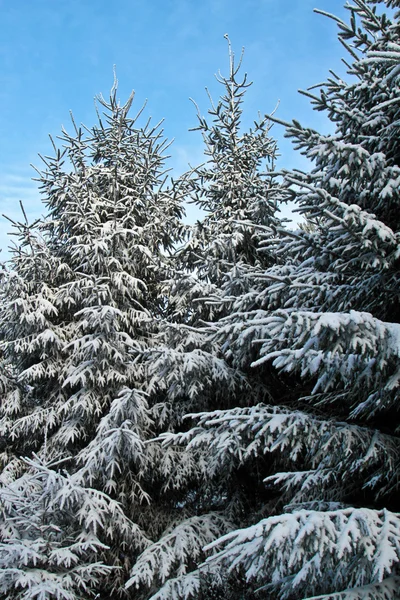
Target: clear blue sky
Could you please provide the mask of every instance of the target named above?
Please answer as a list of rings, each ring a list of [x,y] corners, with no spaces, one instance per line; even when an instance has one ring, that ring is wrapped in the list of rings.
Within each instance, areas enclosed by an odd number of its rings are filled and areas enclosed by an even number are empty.
[[[330,68],[344,73],[340,58],[346,53],[337,40],[337,28],[334,22],[313,12],[314,6],[343,17],[346,13],[340,0],[115,0],[0,0],[0,212],[19,218],[18,200],[22,200],[31,219],[43,212],[40,197],[30,178],[35,175],[29,164],[41,165],[37,154],[50,153],[48,134],[57,135],[62,124],[69,128],[69,110],[73,111],[76,120],[90,126],[95,122],[93,99],[97,93],[109,94],[113,79],[113,65],[116,65],[121,101],[125,101],[131,89],[136,91],[136,108],[148,99],[146,114],[157,120],[164,118],[167,137],[176,139],[170,150],[175,173],[184,172],[189,161],[193,164],[201,160],[201,138],[198,132],[188,133],[188,129],[196,125],[196,113],[188,97],[194,97],[204,114],[209,106],[204,89],[207,85],[216,99],[220,90],[213,77],[216,71],[228,72],[227,44],[223,36],[229,33],[236,55],[245,47],[243,67],[254,84],[248,92],[245,107],[245,124],[251,124],[258,111],[269,114],[280,100],[277,116],[284,120],[299,119],[303,124],[330,131],[324,116],[311,110],[308,100],[296,91],[325,80]],[[278,166],[301,167],[305,162],[283,138],[283,131],[276,125],[272,131],[279,141],[282,157]],[[0,218],[0,248],[6,249],[8,222]]]

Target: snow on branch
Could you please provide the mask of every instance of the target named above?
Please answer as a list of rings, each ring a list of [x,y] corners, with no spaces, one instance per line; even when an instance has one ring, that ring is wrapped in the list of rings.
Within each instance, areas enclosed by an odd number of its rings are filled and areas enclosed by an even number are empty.
[[[381,582],[364,586],[358,588],[348,589],[341,592],[337,592],[310,597],[306,600],[399,600],[398,590],[400,589],[400,577],[394,576],[386,579]]]
[[[211,513],[206,515],[190,518],[167,530],[158,541],[151,545],[140,555],[131,572],[131,576],[126,585],[127,588],[134,586],[138,589],[142,584],[150,588],[156,581],[164,584],[171,575],[180,577],[186,574],[189,569],[189,564],[204,559],[203,547],[216,539],[222,532],[232,528],[230,522],[222,516],[216,513]],[[195,582],[190,573],[185,582],[179,584],[180,589],[187,589],[182,598],[190,597],[188,589],[194,589]],[[178,584],[169,580],[168,586],[177,588]]]
[[[301,411],[294,411],[261,404],[257,406],[186,415],[198,422],[189,431],[182,433],[165,433],[160,436],[169,459],[171,447],[184,447],[183,452],[176,452],[174,469],[185,474],[191,465],[190,473],[198,478],[213,479],[223,472],[225,478],[233,470],[245,464],[252,458],[272,454],[280,464],[288,468],[290,472],[279,472],[265,479],[266,484],[283,485],[283,492],[290,495],[291,502],[303,502],[320,498],[323,489],[324,498],[340,499],[351,486],[358,485],[359,479],[363,476],[363,487],[374,489],[379,496],[397,489],[398,443],[396,438],[362,427],[345,423],[319,419]],[[296,470],[301,464],[301,471]]]
[[[316,313],[305,311],[290,311],[278,310],[258,322],[252,322],[242,336],[251,336],[251,329],[255,328],[258,337],[252,341],[261,344],[260,358],[253,362],[253,368],[272,360],[274,367],[288,372],[297,371],[304,377],[317,377],[313,393],[325,393],[337,389],[337,385],[353,394],[357,391],[358,405],[360,397],[364,396],[363,410],[370,406],[377,393],[381,395],[380,409],[390,407],[396,400],[393,391],[398,387],[400,380],[400,368],[398,364],[400,353],[400,324],[383,322],[375,318],[369,313],[354,311],[347,313]]]
[[[193,571],[181,576],[167,580],[165,584],[154,594],[148,600],[170,600],[175,599],[186,600],[197,597],[200,590],[201,584],[199,570]]]
[[[120,548],[136,546],[141,549],[149,543],[138,527],[127,518],[118,503],[99,491],[79,486],[74,475],[62,474],[52,469],[59,467],[62,463],[45,464],[36,458],[24,460],[26,469],[24,474],[0,488],[0,593],[8,598],[62,598],[66,600],[75,600],[83,594],[88,597],[92,595],[93,587],[116,569],[107,563],[108,544],[117,538]],[[22,591],[14,596],[16,589]]]
[[[327,232],[327,238],[325,242],[325,251],[331,253],[334,264],[330,266],[342,271],[356,264],[369,269],[382,268],[387,270],[400,255],[399,234],[393,231],[383,222],[374,215],[355,204],[349,204],[341,200],[320,187],[316,187],[302,180],[297,176],[286,175],[287,181],[294,185],[299,185],[307,190],[299,193],[299,197],[303,212],[311,219],[323,217],[325,221],[325,228]],[[352,162],[347,160],[342,169],[350,172]],[[359,154],[369,154],[360,147]],[[378,154],[369,158],[370,163],[374,157],[378,161]],[[379,163],[373,168],[379,168]]]
[[[225,566],[229,572],[242,569],[247,580],[262,583],[264,588],[277,588],[280,599],[289,598],[294,591],[303,597],[318,593],[327,594],[326,598],[334,598],[328,593],[343,589],[343,599],[360,598],[365,596],[350,596],[351,589],[378,584],[388,577],[398,575],[400,552],[400,515],[385,510],[377,511],[365,508],[348,508],[342,510],[323,512],[305,510],[268,518],[250,527],[229,533],[208,545],[205,550],[218,552],[207,559],[207,564]]]

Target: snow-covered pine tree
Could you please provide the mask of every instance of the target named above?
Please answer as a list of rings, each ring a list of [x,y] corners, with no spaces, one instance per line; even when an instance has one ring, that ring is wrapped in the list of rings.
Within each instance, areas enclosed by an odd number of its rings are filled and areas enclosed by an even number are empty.
[[[212,118],[211,124],[198,112],[199,125],[196,129],[202,132],[207,162],[191,170],[176,181],[176,194],[198,205],[205,213],[204,217],[189,229],[189,240],[175,254],[177,268],[181,270],[171,284],[171,312],[166,331],[164,351],[160,348],[159,361],[153,361],[151,368],[156,384],[165,390],[174,406],[175,425],[179,420],[178,403],[182,404],[182,411],[201,410],[234,404],[233,398],[245,387],[250,394],[244,373],[234,373],[227,362],[220,357],[219,343],[210,336],[209,324],[219,316],[227,312],[229,304],[240,294],[247,292],[252,273],[277,262],[272,249],[259,254],[258,245],[260,237],[274,239],[276,230],[284,223],[279,216],[279,204],[288,198],[287,188],[279,184],[274,168],[277,155],[276,142],[271,138],[269,121],[265,118],[256,120],[253,129],[243,132],[241,124],[245,94],[251,84],[247,80],[247,75],[241,76],[243,52],[237,64],[228,38],[229,60],[229,76],[218,75],[217,80],[223,88],[222,95],[215,106],[209,93],[211,107],[208,111]],[[259,398],[268,395],[267,389],[260,382],[253,390]]]
[[[222,308],[220,301],[205,303],[203,299],[221,295],[221,286],[227,281],[234,279],[236,288],[241,281],[241,271],[260,263],[269,264],[275,260],[273,255],[259,254],[257,250],[259,227],[263,227],[272,232],[282,222],[278,215],[279,203],[281,199],[274,169],[277,152],[276,142],[270,135],[270,121],[265,117],[255,119],[253,128],[243,131],[242,123],[244,98],[247,90],[252,84],[241,72],[243,52],[237,64],[227,34],[229,53],[229,76],[225,77],[219,72],[216,78],[224,90],[216,105],[207,89],[211,107],[207,110],[212,122],[202,115],[196,103],[198,125],[193,131],[201,130],[206,162],[183,175],[177,183],[185,192],[187,202],[197,205],[203,212],[204,216],[189,228],[189,240],[176,256],[183,272],[176,285],[174,296],[176,304],[177,318],[193,324],[200,319],[213,320],[215,311],[220,315]]]
[[[181,210],[177,192],[165,188],[164,152],[167,146],[159,125],[136,125],[141,112],[134,118],[129,117],[133,94],[125,105],[119,105],[115,83],[109,101],[97,98],[104,111],[92,129],[78,128],[73,120],[73,134],[62,131],[62,151],[54,145],[55,156],[43,158],[46,166],[38,176],[47,209],[47,216],[33,227],[23,223],[16,224],[20,238],[11,260],[10,271],[3,288],[1,323],[2,368],[7,377],[1,409],[0,425],[4,467],[1,475],[4,485],[24,486],[33,474],[24,475],[27,463],[19,458],[35,453],[46,469],[58,471],[57,463],[62,458],[62,468],[84,490],[94,489],[120,502],[127,521],[122,537],[113,529],[112,518],[104,528],[99,505],[99,540],[109,548],[104,551],[104,560],[115,569],[100,581],[95,589],[106,597],[121,588],[127,570],[144,544],[137,545],[131,534],[132,520],[145,527],[146,514],[141,505],[149,502],[145,477],[152,478],[144,442],[156,432],[159,413],[157,390],[149,388],[144,357],[156,339],[158,322],[166,311],[165,281],[171,278],[169,254],[181,233]],[[74,513],[67,511],[60,519],[74,519]]]
[[[211,336],[212,331],[204,321],[215,319],[217,314],[225,314],[229,303],[248,286],[253,271],[274,263],[273,252],[257,255],[257,241],[261,234],[273,236],[276,229],[281,223],[276,212],[285,190],[277,183],[274,170],[276,144],[269,136],[268,120],[255,121],[255,129],[242,134],[240,127],[243,100],[249,83],[239,75],[240,63],[236,65],[229,45],[230,68],[229,77],[218,76],[218,80],[223,87],[223,96],[209,112],[213,118],[211,126],[199,115],[199,128],[203,134],[208,161],[182,178],[179,183],[190,198],[205,210],[205,217],[192,228],[190,240],[176,256],[184,272],[173,289],[176,311],[167,327],[166,347],[158,349],[158,360],[152,360],[151,367],[156,384],[163,390],[171,408],[167,423],[170,432],[188,427],[181,417],[185,413],[253,405],[269,398],[271,381],[247,376],[245,372],[232,367],[222,356],[219,341]],[[198,568],[205,557],[203,547],[220,535],[243,523],[244,515],[250,513],[264,516],[269,498],[259,477],[260,465],[247,465],[245,469],[216,470],[211,484],[209,478],[212,468],[194,448],[184,453],[179,446],[161,445],[159,440],[152,446],[159,466],[160,498],[165,504],[167,519],[165,530],[141,555],[132,570],[128,586],[145,598],[212,597],[223,589],[225,597],[240,598],[245,586],[238,576],[228,588],[224,588],[219,570],[205,573]],[[222,305],[221,297],[223,289],[230,295]],[[226,436],[227,447],[232,443]],[[253,491],[250,498],[248,493],[250,487]]]
[[[308,173],[288,172],[286,178],[298,207],[311,226],[283,233],[278,253],[281,263],[254,274],[251,291],[235,300],[232,312],[216,326],[227,359],[240,370],[252,365],[255,375],[276,368],[289,386],[285,398],[280,387],[268,404],[193,414],[195,426],[183,433],[164,435],[166,448],[181,449],[180,463],[196,465],[197,479],[218,489],[219,474],[260,465],[260,482],[281,494],[271,515],[256,521],[250,510],[239,528],[207,546],[210,556],[198,570],[207,574],[207,569],[248,580],[245,598],[267,597],[292,600],[392,600],[400,598],[400,531],[399,496],[400,453],[398,409],[400,368],[399,277],[400,151],[398,134],[400,110],[400,12],[382,14],[386,8],[400,8],[399,1],[354,0],[345,4],[350,14],[349,24],[337,19],[340,39],[350,56],[349,81],[332,73],[318,94],[308,90],[316,109],[325,111],[335,126],[335,134],[325,135],[303,127],[297,122],[287,125],[287,133],[315,165]],[[260,248],[271,248],[270,240],[261,240]],[[254,498],[254,489],[247,488],[248,499]],[[263,468],[267,460],[271,470],[268,475]],[[182,587],[181,597],[191,595]]]

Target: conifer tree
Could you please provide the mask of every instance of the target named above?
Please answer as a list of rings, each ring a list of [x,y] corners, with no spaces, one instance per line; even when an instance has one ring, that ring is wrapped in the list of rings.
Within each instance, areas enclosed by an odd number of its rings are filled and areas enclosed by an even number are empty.
[[[70,564],[83,569],[81,561],[87,566],[88,577],[87,590],[97,589],[101,598],[120,592],[128,569],[147,542],[144,509],[150,499],[147,486],[151,471],[145,443],[157,430],[161,411],[156,390],[151,390],[144,357],[155,342],[159,322],[166,314],[165,281],[171,277],[170,253],[181,233],[181,206],[176,192],[165,187],[164,152],[167,146],[159,126],[136,125],[141,112],[134,118],[129,117],[134,94],[122,107],[117,100],[115,82],[109,101],[97,98],[105,114],[98,113],[98,124],[90,129],[75,126],[72,134],[62,130],[62,151],[54,145],[54,157],[44,157],[45,168],[38,176],[47,209],[46,217],[31,226],[24,222],[15,224],[19,237],[3,289],[1,309],[2,367],[5,376],[0,425],[3,469],[1,474],[2,484],[20,490],[21,499],[11,509],[7,499],[2,512],[3,527],[15,510],[17,535],[24,537],[23,525],[36,503],[46,506],[46,520],[26,534],[31,541],[38,535],[45,546],[54,549],[75,544]],[[66,563],[58,564],[56,553],[47,563],[38,548],[38,555],[28,556],[20,568],[26,572],[39,564],[45,582],[41,598],[79,598],[87,588],[73,577],[59,578],[57,585],[50,585],[59,566],[62,571]],[[19,558],[5,549],[0,589],[8,593],[16,580],[9,576]],[[107,510],[116,501],[120,502],[121,527]],[[88,496],[92,522],[88,526],[80,506]],[[23,585],[19,598],[32,598],[31,582]],[[81,551],[76,544],[92,534],[94,542]],[[48,523],[60,530],[60,537],[52,533],[44,535]],[[58,524],[75,521],[67,534]],[[14,543],[7,533],[2,539],[4,546]],[[30,488],[35,489],[31,508],[28,501]],[[60,496],[63,485],[72,497]],[[89,584],[91,560],[93,564],[93,581]],[[34,456],[35,464],[23,459]]]
[[[384,13],[385,8],[399,8],[398,1],[353,0],[345,5],[351,15],[349,24],[337,19],[340,40],[350,55],[349,82],[332,73],[318,93],[307,91],[316,109],[324,111],[335,125],[335,134],[323,135],[296,122],[286,124],[288,137],[315,163],[309,172],[286,172],[285,179],[302,214],[312,226],[282,233],[278,248],[268,239],[260,240],[260,250],[275,248],[280,262],[252,274],[251,290],[234,300],[231,313],[217,324],[217,336],[233,369],[243,370],[252,366],[255,376],[267,377],[274,367],[288,387],[285,395],[279,386],[267,404],[201,412],[192,416],[195,425],[182,433],[164,435],[165,446],[181,450],[180,464],[191,464],[201,487],[218,488],[219,474],[259,466],[259,481],[273,494],[281,494],[260,520],[251,512],[244,516],[239,527],[207,546],[209,557],[199,572],[219,574],[225,582],[242,576],[247,581],[246,598],[263,596],[280,599],[349,600],[386,600],[399,598],[400,583],[399,444],[398,411],[400,325],[399,320],[399,150],[398,131],[400,100],[399,77],[400,69],[399,10],[391,17]],[[254,488],[247,488],[248,499],[254,498]],[[181,597],[190,597],[183,586]]]
[[[246,371],[235,368],[222,355],[220,343],[212,334],[212,328],[204,320],[215,320],[217,315],[226,314],[228,305],[247,287],[251,272],[275,261],[273,252],[258,255],[257,246],[261,233],[273,236],[281,221],[278,216],[278,204],[287,193],[276,181],[274,169],[276,145],[269,135],[269,125],[266,119],[257,120],[254,131],[241,132],[240,121],[247,80],[239,76],[241,61],[236,66],[230,46],[230,77],[218,76],[223,89],[223,97],[209,111],[214,120],[211,125],[199,115],[199,121],[209,161],[182,178],[178,185],[205,210],[205,217],[192,228],[189,242],[177,253],[177,259],[183,270],[173,289],[172,301],[175,312],[167,326],[165,346],[157,349],[158,359],[152,360],[150,368],[156,385],[164,392],[170,410],[165,428],[171,433],[187,425],[181,420],[185,412],[213,411],[217,409],[254,404],[269,397],[271,381],[247,376]],[[152,445],[158,468],[161,496],[170,518],[156,540],[143,551],[131,572],[128,589],[136,590],[140,597],[153,599],[201,597],[208,598],[223,593],[228,598],[240,598],[246,587],[239,577],[224,588],[219,571],[204,573],[199,567],[205,557],[203,547],[220,535],[240,525],[246,513],[264,514],[268,501],[264,487],[258,480],[258,466],[249,464],[246,469],[216,470],[213,483],[203,474],[215,468],[194,448],[187,452],[172,444],[159,444],[165,439],[163,434]],[[248,487],[254,488],[252,498],[248,494]],[[223,290],[230,296],[221,301]],[[227,445],[234,443],[226,436]]]
[[[270,136],[269,119],[261,118],[255,121],[255,128],[243,132],[241,123],[245,93],[249,85],[247,75],[241,76],[243,52],[237,64],[228,38],[229,58],[229,78],[219,74],[217,80],[223,88],[222,94],[215,106],[210,95],[211,107],[208,112],[213,118],[211,124],[198,112],[199,129],[202,133],[207,161],[184,175],[176,182],[176,193],[203,209],[205,216],[189,229],[189,239],[175,254],[175,265],[180,271],[175,273],[175,280],[171,282],[170,314],[165,332],[165,350],[159,349],[159,360],[152,363],[151,368],[156,384],[165,390],[174,407],[171,428],[179,422],[181,404],[183,411],[196,410],[230,404],[237,393],[245,387],[249,394],[249,389],[245,374],[233,372],[228,362],[221,358],[219,343],[210,336],[210,323],[228,311],[231,302],[247,289],[251,274],[263,265],[275,264],[274,251],[258,252],[258,244],[261,237],[275,238],[276,231],[284,222],[279,216],[279,204],[288,197],[287,189],[279,184],[274,170],[277,153],[276,143]],[[268,394],[268,389],[259,381],[252,391],[260,398]],[[232,396],[228,401],[227,385]]]
[[[182,269],[182,274],[177,283],[175,294],[178,318],[194,324],[200,318],[213,321],[215,311],[221,312],[221,303],[217,301],[207,303],[198,299],[220,297],[222,284],[235,279],[235,286],[239,285],[241,270],[261,263],[274,262],[273,256],[260,255],[257,251],[259,227],[269,228],[271,234],[281,221],[278,215],[280,196],[274,169],[277,151],[275,140],[270,135],[270,121],[265,117],[260,117],[254,121],[254,127],[244,132],[242,127],[243,105],[246,91],[253,84],[247,80],[247,74],[241,75],[243,52],[237,64],[227,35],[229,51],[229,76],[225,77],[219,72],[216,79],[224,89],[216,105],[207,89],[211,106],[208,111],[211,121],[201,115],[200,109],[196,104],[198,124],[194,129],[202,132],[206,162],[192,169],[180,178],[179,185],[184,190],[187,202],[196,204],[205,215],[189,229],[189,239],[176,256]]]

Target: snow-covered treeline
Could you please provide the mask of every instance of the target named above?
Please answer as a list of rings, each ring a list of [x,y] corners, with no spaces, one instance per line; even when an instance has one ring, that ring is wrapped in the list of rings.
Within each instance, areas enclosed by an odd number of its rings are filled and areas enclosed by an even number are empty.
[[[218,76],[222,97],[211,101],[207,117],[197,108],[198,127],[204,142],[205,162],[172,181],[164,167],[168,143],[159,124],[153,125],[141,109],[132,110],[133,96],[120,105],[115,82],[108,100],[97,97],[97,123],[89,129],[73,122],[53,143],[54,151],[37,174],[46,214],[35,223],[15,222],[16,245],[11,260],[3,266],[0,293],[0,598],[13,600],[191,600],[258,600],[395,600],[400,598],[400,454],[399,393],[400,371],[400,0],[348,0],[348,23],[335,18],[347,58],[348,81],[328,70],[327,81],[305,92],[317,111],[324,111],[336,130],[327,136],[293,121],[284,124],[277,113],[256,118],[253,128],[244,132],[240,122],[249,81],[229,44],[229,74]],[[270,126],[275,122],[312,163],[308,171],[282,170]],[[281,217],[280,206],[293,201],[304,222],[295,230]],[[205,213],[193,227],[182,222],[186,202],[195,202]]]

